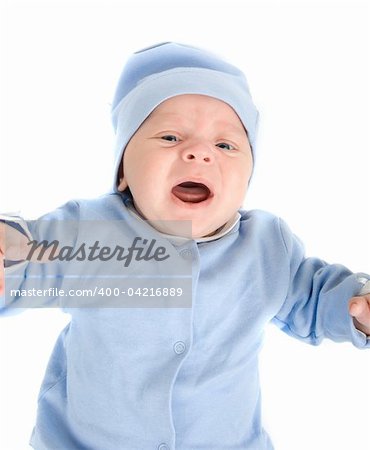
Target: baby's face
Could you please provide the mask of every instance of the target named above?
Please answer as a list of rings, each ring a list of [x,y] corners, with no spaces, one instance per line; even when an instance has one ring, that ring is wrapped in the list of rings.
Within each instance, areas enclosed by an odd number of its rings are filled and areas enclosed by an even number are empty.
[[[174,97],[163,102],[151,113],[131,139],[126,148],[123,160],[123,175],[118,189],[122,191],[128,186],[134,198],[135,207],[148,221],[181,220],[192,220],[192,238],[201,237],[210,235],[232,218],[242,205],[252,171],[252,154],[246,132],[238,116],[228,104],[208,96],[188,94]],[[175,229],[170,234],[177,234]]]

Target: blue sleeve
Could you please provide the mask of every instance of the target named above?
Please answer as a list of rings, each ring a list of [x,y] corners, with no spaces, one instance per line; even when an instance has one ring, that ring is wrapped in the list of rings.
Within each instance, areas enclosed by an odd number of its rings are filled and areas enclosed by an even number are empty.
[[[319,258],[305,257],[303,246],[297,237],[292,233],[284,222],[280,220],[281,237],[283,241],[290,266],[288,288],[285,301],[279,311],[271,321],[289,335],[313,345],[318,345],[325,337],[337,342],[349,341],[359,348],[370,348],[370,340],[361,332],[355,328],[351,317],[348,312],[348,303],[351,298],[359,293],[365,280],[370,279],[369,275],[363,274],[355,274],[342,265],[336,264],[329,264]]]
[[[44,297],[32,299],[30,295],[25,296],[12,294],[16,291],[23,292],[27,292],[32,289],[48,289],[54,286],[59,286],[63,280],[61,266],[49,263],[43,264],[26,261],[19,262],[12,264],[5,261],[5,294],[0,297],[0,317],[4,316],[17,314],[30,307],[47,307],[52,306],[55,299]],[[19,229],[21,222],[6,221],[9,225],[35,240],[40,241],[44,239],[50,240],[51,235],[53,239],[58,235],[59,229],[65,228],[65,224],[69,223],[69,228],[74,230],[74,235],[77,235],[79,215],[79,204],[75,201],[70,201],[53,211],[41,217],[37,220],[23,221],[28,230]]]

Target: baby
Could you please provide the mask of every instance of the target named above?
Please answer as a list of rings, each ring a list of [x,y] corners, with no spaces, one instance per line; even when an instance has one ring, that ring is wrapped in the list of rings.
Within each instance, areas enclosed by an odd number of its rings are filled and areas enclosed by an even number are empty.
[[[33,224],[2,215],[1,253],[9,267],[1,313],[5,315],[17,306],[28,307],[21,293],[35,286],[50,289],[42,302],[46,307],[63,296],[51,289],[66,287],[73,267],[73,279],[83,280],[89,262],[74,261],[72,251],[89,237],[93,221],[106,220],[119,225],[93,231],[97,242],[107,236],[111,243],[127,242],[140,236],[165,250],[145,265],[137,257],[140,253],[135,240],[136,259],[130,274],[146,286],[144,278],[155,280],[162,296],[146,303],[138,296],[112,309],[107,289],[97,308],[70,307],[71,321],[58,338],[39,395],[37,420],[30,443],[36,450],[115,450],[119,449],[162,450],[228,449],[271,450],[273,446],[261,423],[258,359],[264,327],[271,321],[288,334],[309,344],[319,344],[325,337],[339,342],[347,340],[359,348],[370,348],[370,277],[365,274],[354,274],[341,265],[330,265],[317,258],[306,258],[301,244],[281,219],[263,211],[244,211],[242,207],[256,156],[256,136],[258,117],[245,77],[239,69],[205,50],[175,43],[164,43],[136,52],[127,63],[118,84],[112,108],[112,116],[117,138],[113,192],[93,200],[73,200]],[[51,259],[50,246],[38,247],[30,257],[29,242],[58,235],[53,224],[69,221],[74,224],[69,235],[68,257],[59,258],[58,264],[38,264],[32,261]],[[173,266],[175,270],[165,281],[191,278],[190,301],[182,304],[165,292],[162,278]],[[88,283],[92,286],[99,278],[109,251],[100,246],[97,260]],[[110,260],[109,275],[119,278],[123,270],[123,264]],[[177,270],[184,260],[191,269],[182,278]],[[47,225],[41,233],[41,222]],[[118,297],[125,297],[120,289]]]

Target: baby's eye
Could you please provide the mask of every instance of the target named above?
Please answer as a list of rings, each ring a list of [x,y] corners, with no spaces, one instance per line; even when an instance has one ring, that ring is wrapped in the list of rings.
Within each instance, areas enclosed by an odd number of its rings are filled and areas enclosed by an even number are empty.
[[[177,142],[179,140],[177,136],[173,135],[165,135],[161,137],[161,139],[172,142]]]
[[[217,144],[215,145],[222,149],[230,150],[234,150],[236,148],[231,145],[227,143],[222,142],[222,143]]]

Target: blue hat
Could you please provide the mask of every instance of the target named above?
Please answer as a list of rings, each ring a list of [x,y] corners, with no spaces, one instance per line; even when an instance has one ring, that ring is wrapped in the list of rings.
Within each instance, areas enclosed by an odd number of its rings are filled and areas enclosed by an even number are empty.
[[[214,54],[202,49],[187,45],[171,42],[165,42],[135,52],[128,60],[119,79],[112,105],[112,122],[116,133],[115,154],[115,172],[114,191],[118,193],[119,170],[124,150],[130,139],[150,113],[162,102],[172,97],[183,94],[201,94],[210,96],[226,102],[234,109],[246,129],[254,158],[257,127],[259,114],[252,100],[247,81],[242,71]]]

